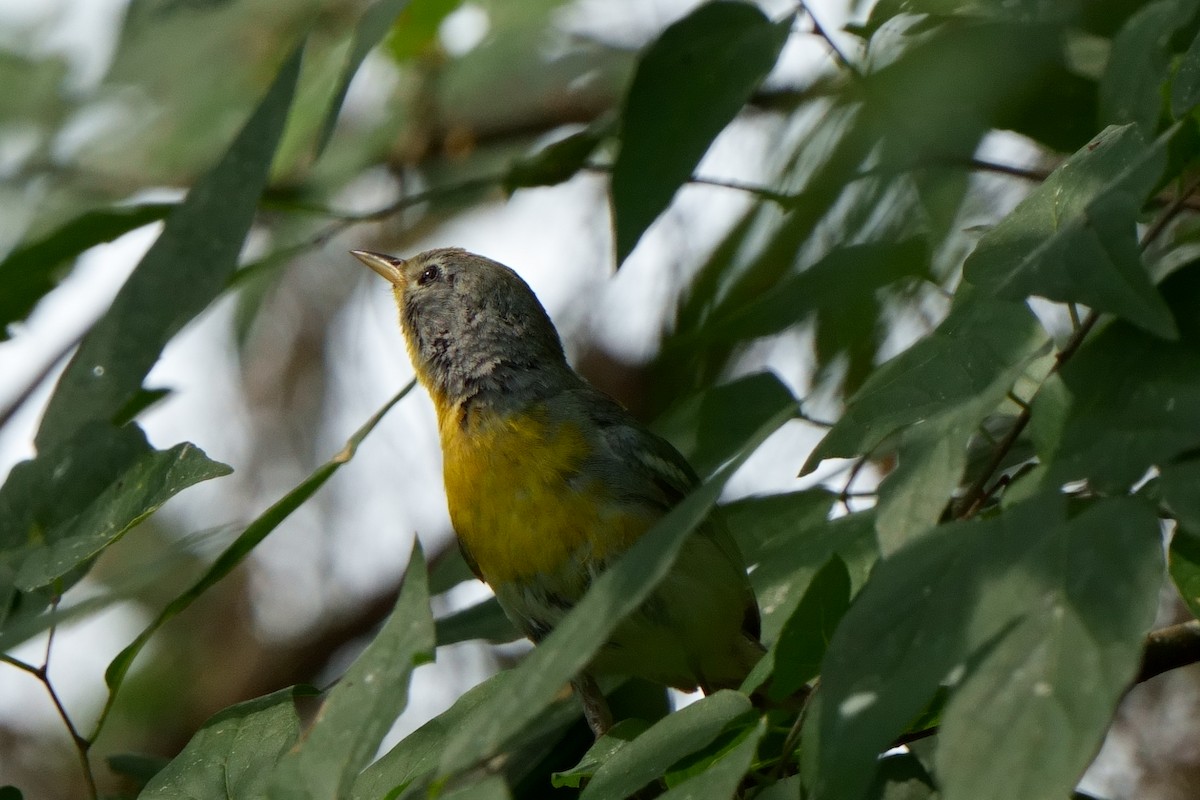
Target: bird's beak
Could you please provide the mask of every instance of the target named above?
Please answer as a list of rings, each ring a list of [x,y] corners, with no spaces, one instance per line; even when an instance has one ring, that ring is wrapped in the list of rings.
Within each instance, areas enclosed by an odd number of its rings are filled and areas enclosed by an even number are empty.
[[[405,283],[405,277],[403,272],[404,260],[376,252],[364,250],[351,250],[350,252],[359,260],[394,285],[403,287]]]

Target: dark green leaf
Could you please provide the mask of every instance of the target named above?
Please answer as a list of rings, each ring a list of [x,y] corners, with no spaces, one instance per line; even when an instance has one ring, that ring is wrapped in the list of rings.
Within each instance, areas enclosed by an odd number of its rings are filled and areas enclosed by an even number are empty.
[[[1168,555],[1169,572],[1176,587],[1194,617],[1200,619],[1200,535],[1191,528],[1179,525],[1173,534]],[[1195,491],[1194,483],[1191,490]]]
[[[919,277],[929,274],[929,245],[923,238],[912,238],[897,242],[876,242],[835,248],[803,272],[780,281],[771,292],[755,298],[740,308],[728,311],[707,323],[699,332],[708,341],[730,342],[774,334],[801,322],[814,312],[833,317],[845,314],[847,305],[871,299],[879,288],[906,277]]]
[[[619,800],[633,794],[666,773],[671,766],[686,756],[708,745],[733,721],[751,710],[751,704],[744,694],[723,690],[683,708],[659,721],[631,742],[617,751],[601,765],[582,793],[581,800]]]
[[[270,790],[271,798],[347,798],[362,769],[373,759],[383,738],[407,703],[409,682],[414,667],[432,660],[435,645],[433,621],[430,609],[425,561],[419,542],[415,542],[396,607],[378,634],[340,679],[328,696],[303,741],[278,762]]]
[[[440,771],[444,776],[455,773],[495,754],[501,745],[543,711],[566,683],[588,664],[594,654],[624,617],[636,609],[670,570],[687,537],[704,520],[730,476],[759,444],[793,414],[790,406],[768,420],[746,440],[737,456],[672,510],[594,581],[586,594],[544,640],[511,672],[513,679],[509,691],[488,698],[475,714],[450,735],[440,759]]]
[[[760,717],[755,725],[747,727],[736,744],[703,772],[682,782],[660,796],[660,800],[725,800],[736,795],[738,788],[752,763],[759,743],[766,731],[766,721]]]
[[[488,708],[496,697],[509,691],[514,677],[514,671],[506,671],[493,676],[462,695],[450,709],[424,725],[403,740],[363,772],[354,785],[351,796],[356,800],[374,800],[399,797],[412,787],[422,786],[434,773],[446,744],[457,730]],[[558,702],[539,715],[513,742],[537,739],[547,731],[558,730],[580,717],[578,704],[572,699]],[[404,796],[425,797],[414,790]]]
[[[644,53],[636,69],[624,107],[621,126],[621,147],[613,170],[611,191],[618,266],[624,261],[648,227],[669,204],[676,191],[688,179],[717,134],[729,124],[773,66],[790,32],[791,18],[773,24],[752,4],[727,0],[706,3],[670,27]]]
[[[464,641],[480,639],[495,643],[503,643],[521,639],[522,635],[503,612],[495,598],[491,598],[436,620],[436,638],[438,647]]]
[[[749,437],[769,420],[798,408],[791,392],[774,374],[763,372],[743,377],[684,399],[656,420],[652,427],[655,432],[667,439],[681,452],[700,475],[709,475],[735,454]]]
[[[1168,339],[1176,332],[1163,300],[1152,286],[1138,252],[1134,228],[1135,216],[1159,181],[1166,163],[1168,146],[1178,127],[1148,146],[1135,125],[1107,129],[1060,166],[1009,215],[983,237],[963,268],[967,279],[988,293],[1016,301],[1035,294],[1054,300],[1079,303],[1121,315]]]
[[[359,445],[388,411],[415,386],[415,380],[407,385],[373,415],[348,441],[343,449],[257,518],[226,548],[207,571],[190,587],[172,600],[142,632],[111,661],[105,673],[105,679],[110,691],[110,696],[115,696],[134,660],[148,641],[161,626],[191,605],[195,600],[225,577],[248,556],[253,549],[285,519],[309,498],[342,466],[352,459]]]
[[[1039,560],[1025,559],[1022,569],[1034,568],[1033,596],[1024,597],[1025,615],[970,669],[942,714],[936,759],[939,783],[946,796],[993,800],[1021,797],[1030,800],[1053,800],[1069,793],[1103,741],[1117,705],[1141,665],[1143,638],[1154,622],[1162,576],[1161,536],[1152,509],[1132,499],[1121,498],[1097,503],[1056,531],[1045,531]],[[1008,575],[999,602],[1011,602],[1013,595],[1028,591],[1027,576],[1017,573]],[[989,610],[1003,614],[994,604]]]
[[[323,152],[333,134],[341,108],[350,84],[366,56],[388,33],[397,17],[408,5],[410,0],[376,0],[361,16],[357,25],[345,65],[336,87],[321,129],[315,150],[316,157]]]
[[[777,638],[784,624],[794,611],[818,570],[835,554],[848,565],[855,591],[861,586],[878,556],[874,512],[862,512],[831,520],[827,520],[832,498],[824,492],[803,492],[737,501],[722,508],[724,515],[748,562],[753,567],[750,576],[762,615],[762,640],[770,644]]]
[[[1184,55],[1174,76],[1171,87],[1171,107],[1173,115],[1177,118],[1186,115],[1200,103],[1200,33],[1198,33]]]
[[[231,800],[264,797],[272,769],[280,758],[298,740],[300,727],[293,699],[300,693],[295,686],[259,698],[232,706],[211,717],[192,738],[181,752],[151,780],[139,797],[145,800],[195,800],[199,798],[227,798]]]
[[[870,453],[887,438],[903,427],[936,419],[941,424],[966,428],[965,435],[995,409],[1038,347],[1044,342],[1044,334],[1024,303],[1000,301],[966,287],[962,288],[949,315],[934,332],[877,369],[849,401],[846,412],[809,457],[803,471],[810,471],[824,458],[851,457]],[[965,437],[961,441],[965,465]]]
[[[649,722],[636,718],[620,720],[604,735],[597,739],[578,764],[569,770],[555,773],[552,777],[552,785],[556,788],[581,788],[584,782],[590,780],[603,765],[611,760],[616,753],[624,748],[632,741],[643,734],[650,726]]]
[[[228,466],[211,460],[194,445],[185,442],[167,451],[148,450],[88,505],[68,521],[44,532],[44,542],[28,550],[17,572],[15,583],[20,590],[30,591],[47,585],[81,566],[156,510],[173,495],[199,482],[232,473]]]
[[[519,188],[550,186],[565,182],[579,172],[602,141],[612,133],[613,121],[606,117],[582,130],[573,133],[513,162],[504,179],[505,190],[510,194]]]
[[[1045,481],[1059,485],[1085,477],[1101,492],[1123,491],[1155,465],[1163,466],[1177,455],[1200,445],[1200,332],[1195,311],[1200,300],[1200,270],[1190,269],[1176,273],[1162,285],[1164,297],[1169,298],[1181,331],[1180,340],[1168,343],[1119,320],[1092,337],[1040,392],[1033,405],[1035,443],[1047,470]]]
[[[35,440],[40,451],[66,439],[92,420],[110,421],[131,399],[168,340],[222,291],[235,266],[242,242],[250,227],[288,111],[299,70],[301,50],[299,46],[281,69],[270,90],[218,165],[195,184],[185,201],[167,219],[164,230],[120,290],[110,309],[90,330],[64,372],[50,400]]]
[[[1168,77],[1171,52],[1171,40],[1176,31],[1187,26],[1200,6],[1195,0],[1158,0],[1147,5],[1132,16],[1113,39],[1108,63],[1100,84],[1101,123],[1116,124],[1135,123],[1148,133],[1153,133],[1162,109],[1161,87]]]
[[[439,795],[440,800],[509,800],[510,794],[508,787],[502,778],[493,775],[484,778],[478,782],[470,785],[454,788]]]
[[[1068,793],[1103,738],[1116,704],[1140,664],[1142,637],[1153,621],[1162,574],[1160,534],[1153,511],[1134,498],[1099,500],[1069,518],[1065,496],[1040,495],[991,518],[942,526],[881,563],[834,635],[822,667],[820,726],[815,794],[819,798],[861,798],[869,786],[878,754],[915,719],[944,680],[959,681],[944,713],[937,754],[939,779],[948,796],[980,798],[1060,798]]]
[[[903,753],[889,756],[881,760],[874,785],[868,793],[869,800],[932,800],[938,796],[933,780],[917,758],[910,753]]]
[[[1200,533],[1200,459],[1192,459],[1165,464],[1161,470],[1160,484],[1163,497],[1177,520],[1180,524]]]
[[[115,239],[133,230],[164,218],[175,208],[175,204],[146,204],[133,206],[120,206],[86,212],[35,242],[17,247],[0,262],[0,342],[8,337],[7,327],[12,323],[24,319],[42,297],[55,287],[60,277],[62,265],[92,247]]]
[[[850,575],[845,562],[835,553],[811,580],[796,609],[785,624],[774,647],[774,670],[769,695],[777,701],[790,696],[819,674],[821,661],[834,630],[849,606],[852,588]]]

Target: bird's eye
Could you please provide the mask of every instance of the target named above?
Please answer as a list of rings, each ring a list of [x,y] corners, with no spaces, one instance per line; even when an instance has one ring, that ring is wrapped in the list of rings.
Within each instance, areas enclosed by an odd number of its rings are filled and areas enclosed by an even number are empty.
[[[430,265],[424,269],[418,278],[418,284],[423,286],[432,281],[438,280],[440,276],[440,269],[435,265]]]

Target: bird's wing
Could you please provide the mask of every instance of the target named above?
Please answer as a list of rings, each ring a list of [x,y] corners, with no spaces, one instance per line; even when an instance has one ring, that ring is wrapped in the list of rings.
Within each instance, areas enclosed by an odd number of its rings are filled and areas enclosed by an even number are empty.
[[[601,471],[608,485],[614,487],[620,501],[650,508],[663,515],[699,486],[700,480],[691,466],[675,447],[640,424],[611,399],[596,390],[592,390],[598,397],[585,398],[581,405],[586,408],[600,439],[593,468]],[[745,608],[744,630],[757,640],[761,626],[758,607],[746,572],[744,560],[718,509],[714,508],[707,519],[697,530],[697,535],[715,546],[732,569],[729,573],[736,582]]]

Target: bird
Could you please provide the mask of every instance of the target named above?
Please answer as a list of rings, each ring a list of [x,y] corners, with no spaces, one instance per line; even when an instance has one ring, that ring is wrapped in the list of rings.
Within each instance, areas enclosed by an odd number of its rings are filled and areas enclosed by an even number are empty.
[[[368,250],[351,250],[352,255],[390,282],[408,355],[436,410],[448,512],[464,558],[474,574],[490,586],[506,615],[536,646],[583,596],[592,581],[700,483],[697,474],[675,447],[649,430],[616,401],[589,383],[568,364],[559,334],[531,288],[514,270],[492,259],[457,248],[437,248],[406,259]],[[612,726],[612,717],[595,678],[607,674],[642,678],[684,691],[737,688],[762,655],[759,611],[738,546],[718,515],[712,515],[687,539],[671,572],[633,614],[621,622],[584,671],[571,683],[597,739]]]

